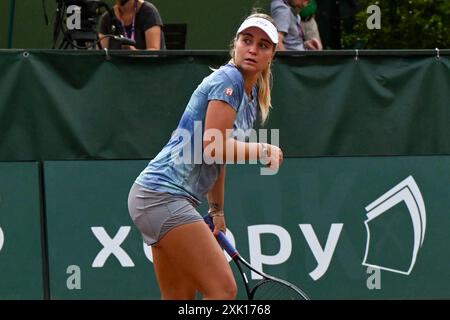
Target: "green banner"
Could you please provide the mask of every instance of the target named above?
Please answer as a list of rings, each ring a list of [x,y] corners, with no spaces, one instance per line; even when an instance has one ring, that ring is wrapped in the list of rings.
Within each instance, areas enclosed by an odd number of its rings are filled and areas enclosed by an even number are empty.
[[[51,299],[143,299],[158,298],[156,282],[151,264],[144,253],[144,247],[141,236],[132,225],[132,221],[128,215],[127,202],[128,194],[135,177],[145,162],[93,161],[80,161],[76,162],[63,161],[44,163],[49,253],[50,287]]]
[[[44,299],[44,279],[41,240],[41,208],[39,176],[39,168],[37,163],[0,163],[0,286],[0,300],[11,299],[15,300],[32,299]]]
[[[448,131],[449,111],[450,64],[448,58],[440,59],[433,57],[410,56],[406,57],[378,56],[355,57],[344,56],[315,56],[301,57],[290,56],[277,60],[274,75],[273,103],[274,107],[270,126],[280,129],[280,143],[289,156],[358,155],[415,155],[450,154],[450,135]]]
[[[287,280],[304,289],[312,299],[448,299],[450,295],[447,284],[450,277],[447,250],[449,220],[447,213],[450,203],[447,193],[447,185],[450,178],[450,156],[412,156],[408,157],[332,157],[287,159],[277,175],[262,176],[258,165],[231,165],[228,169],[226,187],[226,206],[228,235],[242,255],[254,265],[273,275]],[[159,293],[151,262],[151,258],[127,213],[127,198],[129,189],[135,178],[146,165],[147,161],[64,161],[44,163],[49,253],[51,299],[159,299]],[[239,298],[246,298],[240,277],[236,274],[239,290]],[[200,212],[205,213],[206,205],[202,204]]]
[[[228,52],[194,52],[157,54],[113,52],[106,56],[105,52],[59,51],[0,51],[0,125],[2,132],[0,143],[0,161],[31,160],[146,159],[153,158],[165,143],[177,124],[192,93],[204,77],[211,73],[210,67],[218,67],[228,60]],[[358,60],[348,54],[324,53],[313,55],[277,55],[273,68],[273,109],[267,128],[280,129],[280,143],[287,156],[359,155],[405,155],[450,154],[449,112],[450,62],[444,53],[438,60],[434,55],[415,54],[404,52],[396,56],[381,52],[376,55],[361,55]]]
[[[276,176],[260,176],[257,167],[233,166],[228,170],[226,212],[230,217],[226,223],[238,240],[242,253],[265,271],[286,279],[302,287],[314,299],[447,299],[450,295],[447,285],[450,275],[446,256],[448,236],[446,231],[450,224],[447,212],[450,205],[447,194],[447,185],[450,180],[450,157],[429,156],[425,157],[349,157],[288,159]]]

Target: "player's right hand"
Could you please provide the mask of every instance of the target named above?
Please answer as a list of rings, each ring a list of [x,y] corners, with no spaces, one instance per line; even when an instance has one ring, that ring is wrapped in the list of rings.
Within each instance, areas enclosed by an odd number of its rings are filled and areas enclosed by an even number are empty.
[[[273,170],[277,170],[281,165],[283,162],[284,158],[282,150],[277,146],[273,145],[267,145],[269,153],[269,160],[268,167]]]

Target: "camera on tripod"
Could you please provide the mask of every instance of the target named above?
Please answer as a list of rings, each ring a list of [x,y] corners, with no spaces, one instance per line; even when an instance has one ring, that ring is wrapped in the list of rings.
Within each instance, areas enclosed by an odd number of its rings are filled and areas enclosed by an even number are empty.
[[[113,18],[114,14],[111,8],[103,0],[57,0],[56,17],[54,27],[53,44],[53,48],[64,49],[94,49],[98,43],[97,25],[100,17],[106,9]],[[113,25],[113,30],[116,28]]]

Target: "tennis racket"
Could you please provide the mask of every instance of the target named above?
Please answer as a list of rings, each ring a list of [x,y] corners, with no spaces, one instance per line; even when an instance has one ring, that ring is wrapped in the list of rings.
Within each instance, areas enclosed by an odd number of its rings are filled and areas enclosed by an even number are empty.
[[[267,274],[258,270],[253,267],[243,258],[242,258],[238,252],[228,240],[223,232],[220,232],[216,238],[221,246],[228,254],[232,259],[236,265],[242,277],[245,287],[248,299],[251,300],[309,300],[309,298],[301,289],[286,281]],[[252,285],[246,276],[245,269],[248,269],[255,272],[261,276],[262,280],[252,281],[253,282],[257,282]],[[204,216],[205,222],[209,225],[210,229],[214,231],[214,225],[211,216],[208,214]]]

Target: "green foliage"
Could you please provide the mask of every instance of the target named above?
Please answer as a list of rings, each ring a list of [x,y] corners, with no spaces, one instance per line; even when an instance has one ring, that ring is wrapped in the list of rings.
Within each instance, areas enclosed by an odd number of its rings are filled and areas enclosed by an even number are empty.
[[[343,42],[344,48],[355,48],[358,42],[365,43],[364,49],[413,49],[438,48],[450,48],[450,0],[359,0],[360,10],[357,14],[355,24],[352,32],[343,33]],[[366,22],[372,14],[365,12],[370,5],[378,5],[381,10],[381,29],[368,29]]]

